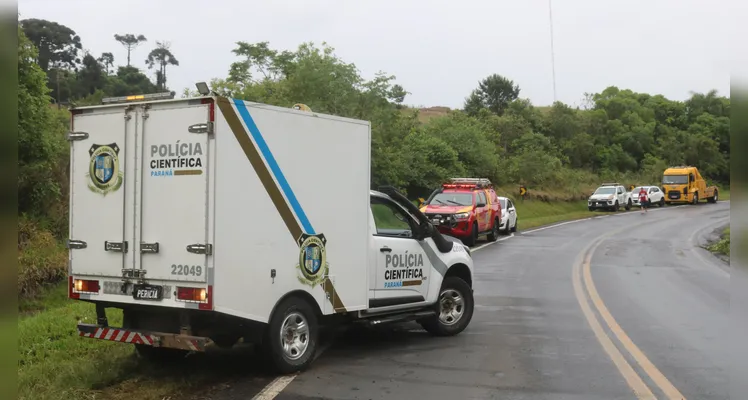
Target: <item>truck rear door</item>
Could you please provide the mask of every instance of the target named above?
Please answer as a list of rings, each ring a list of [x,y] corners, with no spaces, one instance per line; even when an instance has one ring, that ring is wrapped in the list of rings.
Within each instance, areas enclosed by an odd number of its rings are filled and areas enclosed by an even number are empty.
[[[207,261],[212,252],[212,245],[209,241],[208,211],[209,207],[209,165],[210,155],[208,121],[212,120],[212,105],[198,100],[188,102],[156,103],[147,110],[141,127],[138,160],[140,171],[135,178],[140,182],[135,204],[140,211],[134,223],[137,228],[134,240],[141,244],[133,264],[147,280],[165,280],[207,282]]]
[[[213,249],[209,241],[209,167],[209,122],[213,115],[211,102],[199,100],[163,102],[80,109],[73,111],[73,132],[69,136],[71,143],[70,249],[71,274],[84,276],[144,278],[150,280],[208,283],[207,260]]]
[[[71,272],[77,275],[90,275],[112,277],[120,277],[125,266],[128,242],[128,234],[125,223],[127,202],[132,200],[132,196],[127,196],[130,184],[126,179],[133,166],[132,160],[134,143],[132,142],[136,124],[133,111],[124,107],[74,110],[72,120],[72,133],[68,135],[71,145],[70,174],[70,236],[69,240]]]

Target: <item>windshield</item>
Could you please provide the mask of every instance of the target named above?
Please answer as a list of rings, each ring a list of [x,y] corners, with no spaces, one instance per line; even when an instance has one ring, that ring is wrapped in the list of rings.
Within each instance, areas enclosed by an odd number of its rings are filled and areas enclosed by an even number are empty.
[[[506,209],[507,207],[507,200],[505,199],[500,199],[500,205],[502,209]]]
[[[639,193],[641,191],[642,187],[638,187],[634,188],[631,192],[632,193]]]
[[[473,203],[473,197],[472,193],[439,193],[431,200],[430,205],[448,205],[471,206]]]
[[[594,193],[596,195],[604,195],[613,194],[616,192],[616,188],[614,187],[600,187],[602,188],[598,188]]]
[[[688,179],[687,175],[665,175],[664,174],[662,183],[665,184],[686,184],[688,183]]]

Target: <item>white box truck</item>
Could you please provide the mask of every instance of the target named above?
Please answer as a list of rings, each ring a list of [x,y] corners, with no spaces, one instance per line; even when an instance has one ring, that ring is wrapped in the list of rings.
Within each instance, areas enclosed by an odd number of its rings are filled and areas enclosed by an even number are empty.
[[[187,99],[160,98],[156,95],[110,99],[106,105],[72,108],[70,177],[69,298],[94,303],[97,315],[96,324],[78,324],[79,336],[134,344],[140,356],[157,359],[205,350],[209,346],[230,347],[241,341],[257,344],[281,374],[306,369],[315,353],[320,325],[331,319],[370,324],[416,320],[434,335],[454,335],[464,330],[473,316],[473,265],[470,253],[458,240],[440,235],[414,205],[391,187],[370,191],[370,155],[371,131],[369,122],[212,96]],[[122,327],[109,327],[106,308],[123,309]]]

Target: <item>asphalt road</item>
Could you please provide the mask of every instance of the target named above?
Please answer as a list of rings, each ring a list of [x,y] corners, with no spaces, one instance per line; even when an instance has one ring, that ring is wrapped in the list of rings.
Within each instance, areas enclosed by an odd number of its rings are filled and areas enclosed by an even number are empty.
[[[600,217],[525,232],[474,251],[476,310],[471,324],[460,336],[434,339],[413,323],[379,331],[353,330],[333,340],[308,371],[292,377],[243,377],[203,397],[215,400],[275,398],[280,400],[301,399],[554,399],[728,399],[728,366],[727,331],[729,304],[729,266],[699,247],[716,229],[729,223],[729,203],[652,209],[646,216],[636,212],[613,214],[599,213]]]

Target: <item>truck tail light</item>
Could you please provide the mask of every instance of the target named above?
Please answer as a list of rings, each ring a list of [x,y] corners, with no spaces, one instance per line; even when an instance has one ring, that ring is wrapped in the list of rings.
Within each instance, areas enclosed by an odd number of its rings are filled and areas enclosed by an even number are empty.
[[[100,289],[100,285],[98,280],[90,280],[74,279],[70,276],[71,290],[71,295],[76,295],[81,293],[98,294]],[[79,296],[71,297],[74,298],[79,298]]]
[[[206,310],[212,310],[212,285],[205,288],[176,287],[177,300],[186,302],[199,303],[199,309]]]

